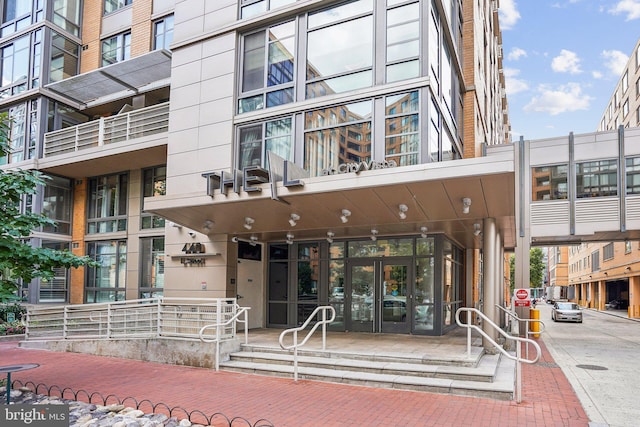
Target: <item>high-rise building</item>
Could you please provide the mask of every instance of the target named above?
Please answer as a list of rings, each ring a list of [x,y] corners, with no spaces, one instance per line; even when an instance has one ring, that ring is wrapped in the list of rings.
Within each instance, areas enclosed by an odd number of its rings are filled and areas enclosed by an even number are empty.
[[[39,168],[55,179],[24,207],[44,212],[59,223],[55,229],[34,231],[32,244],[65,247],[98,260],[99,266],[60,273],[54,282],[24,284],[23,297],[30,302],[99,302],[155,296],[238,297],[240,304],[251,306],[251,327],[298,325],[317,305],[332,304],[340,314],[334,329],[441,334],[453,325],[456,308],[475,304],[483,292],[483,272],[496,277],[497,261],[482,270],[478,247],[489,232],[504,246],[514,247],[513,169],[482,158],[483,146],[508,143],[509,123],[502,70],[501,39],[496,1],[446,0],[277,0],[99,0],[33,1],[33,9],[4,0],[1,46],[3,57],[2,109],[13,117],[12,148],[4,167]]]

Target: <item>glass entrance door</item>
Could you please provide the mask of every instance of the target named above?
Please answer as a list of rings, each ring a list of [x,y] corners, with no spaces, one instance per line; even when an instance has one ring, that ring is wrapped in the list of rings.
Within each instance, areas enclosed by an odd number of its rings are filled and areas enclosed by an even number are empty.
[[[345,321],[347,330],[366,332],[409,333],[411,321],[410,298],[410,286],[412,274],[410,260],[400,260],[358,260],[349,261],[347,284],[345,288]]]

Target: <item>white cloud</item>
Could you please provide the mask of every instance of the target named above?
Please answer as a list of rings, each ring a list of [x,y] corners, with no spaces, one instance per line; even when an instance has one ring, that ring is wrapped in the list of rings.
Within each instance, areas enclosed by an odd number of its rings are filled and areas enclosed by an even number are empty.
[[[595,79],[599,79],[603,78],[603,74],[599,71],[592,71],[592,77]]]
[[[516,78],[520,73],[520,70],[511,68],[504,68],[505,82],[505,90],[508,95],[511,95],[528,90],[529,88],[528,84],[523,80]]]
[[[574,74],[578,74],[582,72],[580,68],[580,59],[577,54],[573,52],[568,50],[562,49],[559,56],[554,57],[551,64],[553,71],[557,72]]]
[[[512,48],[507,57],[510,60],[518,61],[521,57],[527,57],[527,52],[521,48],[515,47],[513,48]]]
[[[499,12],[500,26],[502,30],[507,30],[512,29],[520,18],[521,17],[516,4],[515,0],[501,0],[500,3]]]
[[[627,55],[620,51],[614,50],[607,51],[602,51],[601,55],[605,60],[604,66],[609,69],[613,75],[618,76],[622,73],[628,62],[629,58]]]
[[[562,85],[554,89],[546,85],[541,85],[538,89],[540,94],[534,97],[524,108],[525,111],[541,112],[553,115],[557,115],[562,113],[588,109],[593,98],[583,93],[579,84],[575,83],[569,83],[566,85]]]
[[[640,18],[640,0],[621,0],[616,3],[616,5],[608,10],[609,13],[615,15],[622,14],[626,14],[626,20],[628,21]]]

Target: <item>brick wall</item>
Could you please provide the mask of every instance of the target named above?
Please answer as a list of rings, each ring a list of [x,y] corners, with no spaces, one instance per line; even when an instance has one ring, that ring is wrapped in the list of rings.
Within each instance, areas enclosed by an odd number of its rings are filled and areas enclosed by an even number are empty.
[[[152,26],[151,17],[153,4],[152,0],[137,0],[133,2],[131,38],[131,58],[136,57],[148,52],[151,51],[152,45],[151,41],[152,37]]]
[[[100,67],[100,40],[101,24],[103,13],[103,0],[84,0],[82,33],[83,47],[80,60],[81,63],[80,72],[83,73],[96,69]]]
[[[86,218],[87,194],[87,178],[80,180],[76,180],[74,186],[72,230],[72,254],[83,257],[86,253],[86,246],[84,241]],[[82,304],[84,300],[85,269],[83,267],[70,270],[70,304]]]

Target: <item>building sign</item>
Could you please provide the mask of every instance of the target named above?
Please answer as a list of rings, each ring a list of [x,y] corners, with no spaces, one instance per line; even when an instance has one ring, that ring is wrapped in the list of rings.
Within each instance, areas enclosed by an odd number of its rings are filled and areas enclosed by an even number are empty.
[[[261,193],[262,188],[261,184],[271,183],[272,199],[277,200],[277,182],[282,182],[285,187],[300,187],[305,185],[302,179],[308,177],[308,173],[293,163],[269,151],[267,151],[269,170],[258,166],[245,167],[242,171],[235,169],[231,171],[209,172],[201,175],[207,180],[207,195],[213,197],[217,194],[227,195],[229,190],[231,190],[238,195],[242,191],[249,193]]]
[[[339,165],[337,169],[325,169],[321,171],[323,176],[330,175],[352,173],[358,174],[363,171],[379,169],[393,168],[397,167],[397,163],[393,160],[377,161],[372,160],[368,162],[360,162],[344,163]]]

